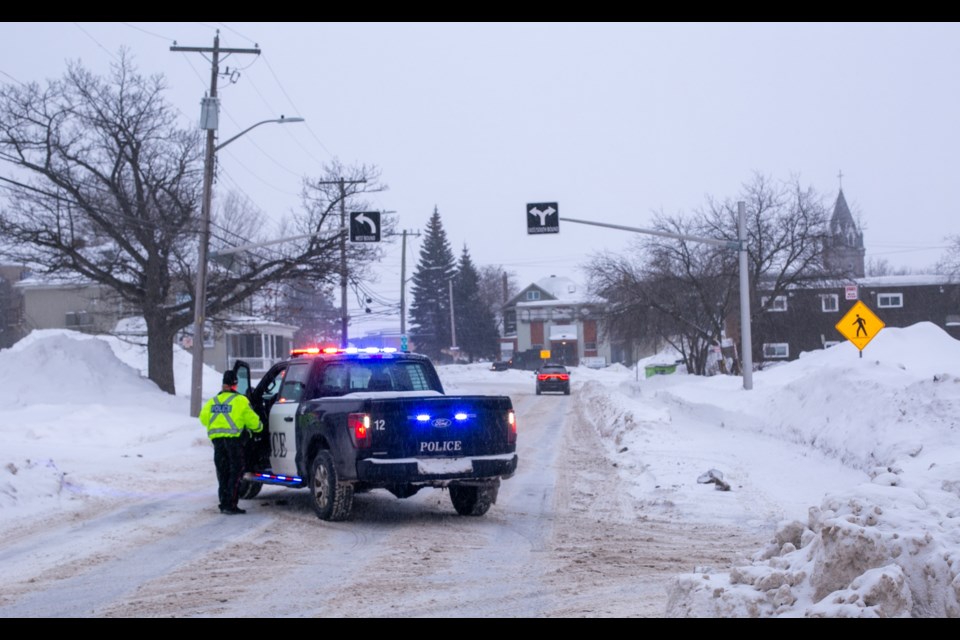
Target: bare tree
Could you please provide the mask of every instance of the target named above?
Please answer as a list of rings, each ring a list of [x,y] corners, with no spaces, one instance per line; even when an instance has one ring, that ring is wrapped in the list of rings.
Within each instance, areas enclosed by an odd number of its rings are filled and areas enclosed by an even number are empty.
[[[200,133],[177,127],[177,113],[162,96],[166,88],[162,76],[145,77],[137,72],[127,53],[123,52],[108,78],[96,77],[74,62],[62,79],[49,82],[45,89],[36,84],[0,88],[0,159],[8,169],[0,179],[7,188],[6,204],[0,212],[0,230],[6,239],[5,256],[43,274],[59,274],[106,285],[145,316],[148,345],[148,376],[163,390],[174,394],[173,343],[177,332],[192,324],[202,177]],[[288,226],[307,238],[238,254],[230,269],[214,263],[207,285],[207,315],[211,317],[244,301],[268,284],[290,279],[324,281],[340,271],[340,217],[332,214],[341,198],[311,197],[309,186],[304,195],[305,211]],[[232,219],[227,212],[221,222],[234,235],[214,237],[212,249],[256,241],[255,229],[263,229],[262,219],[244,218]],[[380,189],[370,168],[358,169],[374,178],[365,187]],[[340,174],[343,168],[335,164],[329,172]]]
[[[689,372],[702,374],[706,371],[709,349],[723,337],[725,319],[734,306],[735,255],[714,245],[656,236],[645,236],[633,243],[631,252],[624,256],[606,253],[593,257],[586,270],[591,289],[606,301],[603,329],[609,336],[632,341],[667,343],[680,353]],[[654,217],[652,230],[684,236],[701,235],[696,221],[660,215]]]
[[[685,359],[689,371],[703,374],[709,347],[720,343],[739,300],[739,272],[736,252],[705,243],[652,236],[639,241],[633,259],[598,256],[586,268],[593,289],[611,304],[606,320],[607,329],[620,338],[659,338],[675,346]],[[752,321],[762,324],[772,300],[796,286],[807,286],[842,275],[827,272],[823,259],[823,242],[830,217],[822,200],[812,188],[803,188],[796,179],[779,183],[757,173],[737,198],[719,202],[709,198],[706,207],[693,213],[688,219],[656,215],[652,229],[681,236],[729,240],[733,246],[738,238],[738,201],[745,201],[747,214],[748,262]]]
[[[945,240],[948,244],[945,253],[938,261],[935,267],[936,273],[947,275],[956,278],[960,278],[960,235],[952,235],[945,238]]]
[[[909,275],[913,272],[911,268],[907,267],[895,267],[885,258],[876,258],[872,257],[867,260],[865,272],[867,276]]]
[[[506,271],[501,265],[484,265],[479,268],[480,286],[479,295],[484,304],[494,313],[498,330],[502,331],[502,324],[503,320],[501,312],[502,307],[505,303],[519,292],[515,272]]]

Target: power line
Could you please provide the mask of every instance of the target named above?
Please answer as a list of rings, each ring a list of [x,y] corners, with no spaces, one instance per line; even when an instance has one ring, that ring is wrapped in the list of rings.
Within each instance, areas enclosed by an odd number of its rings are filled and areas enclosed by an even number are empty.
[[[271,66],[268,58],[264,56],[264,61],[270,71],[273,75],[281,91],[287,98],[290,103],[295,109],[296,113],[300,111],[296,106],[285,89]],[[317,142],[331,157],[336,157],[323,143],[313,130],[308,121],[305,126]],[[323,163],[314,157],[321,166]],[[304,148],[305,152],[306,152],[313,157],[308,151]]]
[[[121,22],[121,24],[127,27],[166,41],[171,42],[175,41],[175,39],[166,36],[162,36],[137,26],[131,23],[127,22]]]

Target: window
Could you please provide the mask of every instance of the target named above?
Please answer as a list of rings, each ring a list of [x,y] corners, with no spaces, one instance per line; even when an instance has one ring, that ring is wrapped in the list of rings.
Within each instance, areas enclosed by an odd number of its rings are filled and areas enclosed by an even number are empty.
[[[304,390],[307,377],[309,373],[309,367],[307,362],[302,364],[294,364],[289,367],[283,381],[278,402],[281,403],[299,402]]]
[[[902,293],[881,293],[877,295],[877,304],[878,308],[898,308],[903,307],[903,298]]]
[[[514,310],[504,312],[504,335],[510,335],[515,334],[517,330],[516,311]]]
[[[823,294],[821,296],[822,312],[835,312],[839,310],[838,301],[838,294]]]
[[[251,333],[245,334],[233,334],[228,336],[229,352],[231,356],[240,359],[258,358],[263,357],[263,342],[260,334]]]
[[[268,353],[264,353],[264,357],[272,360],[281,359],[288,356],[290,352],[292,344],[290,339],[280,335],[266,335]]]
[[[770,359],[779,358],[789,358],[789,347],[788,343],[764,343],[763,350],[764,358]]]
[[[74,311],[72,312],[67,312],[65,316],[65,323],[66,327],[82,327],[91,325],[92,321],[87,311]]]
[[[331,364],[324,369],[320,392],[322,396],[332,396],[343,395],[347,389],[347,372],[346,367],[340,364]]]
[[[526,300],[531,301],[535,301],[540,300],[540,292],[537,290],[530,290],[526,292]]]
[[[783,312],[787,310],[787,300],[786,296],[777,296],[772,299],[769,297],[762,297],[761,302],[762,306],[764,306],[768,312]]]

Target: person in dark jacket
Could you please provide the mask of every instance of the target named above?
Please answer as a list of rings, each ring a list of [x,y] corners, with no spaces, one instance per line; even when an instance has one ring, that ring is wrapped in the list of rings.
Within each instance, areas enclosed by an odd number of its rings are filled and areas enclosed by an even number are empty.
[[[244,429],[256,434],[263,430],[258,414],[252,409],[246,396],[236,391],[238,380],[235,371],[226,371],[223,376],[222,390],[205,404],[199,415],[199,420],[206,428],[214,448],[214,460],[219,486],[218,492],[220,512],[226,514],[242,514],[246,511],[238,507],[239,489],[244,473],[244,453],[242,437]]]

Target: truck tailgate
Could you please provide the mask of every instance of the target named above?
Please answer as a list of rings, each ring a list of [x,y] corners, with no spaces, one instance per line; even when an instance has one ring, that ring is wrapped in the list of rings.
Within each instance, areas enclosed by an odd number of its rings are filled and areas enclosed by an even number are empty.
[[[377,458],[450,458],[507,453],[515,451],[515,442],[511,436],[512,428],[508,416],[512,409],[510,398],[503,396],[443,396],[438,397],[396,398],[382,400],[370,399],[370,408],[372,444],[369,454]]]

